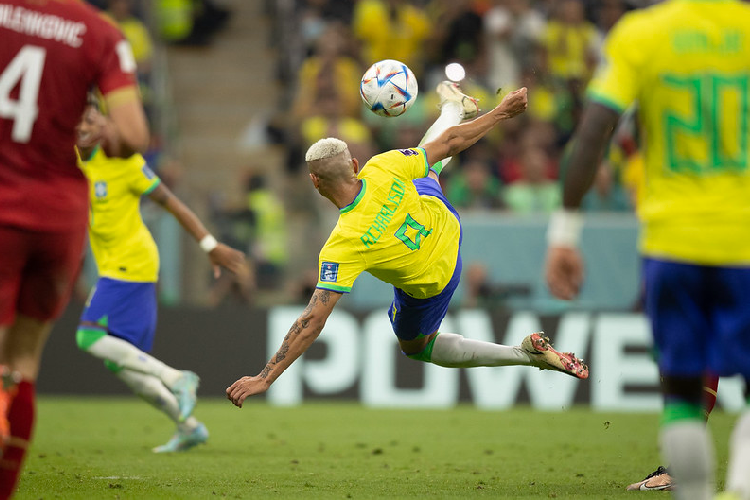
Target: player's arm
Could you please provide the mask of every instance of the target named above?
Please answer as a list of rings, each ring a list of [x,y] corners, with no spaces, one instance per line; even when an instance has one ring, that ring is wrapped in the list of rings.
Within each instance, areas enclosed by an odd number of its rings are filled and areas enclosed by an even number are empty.
[[[581,122],[575,134],[569,150],[561,162],[561,172],[563,172],[563,206],[565,210],[578,210],[584,196],[591,186],[619,120],[619,112],[613,109],[593,101],[589,101],[585,106]]]
[[[582,224],[582,217],[579,212],[582,199],[593,183],[594,178],[619,119],[619,112],[611,108],[590,100],[585,106],[581,122],[561,163],[561,170],[563,177],[563,210],[554,214],[550,221],[548,236],[548,250],[546,268],[546,279],[550,292],[557,298],[571,300],[577,296],[583,281],[583,261],[577,247]]]
[[[250,275],[249,265],[243,253],[217,241],[206,228],[197,215],[176,196],[161,182],[148,196],[175,217],[183,228],[192,235],[206,253],[214,266],[214,274],[217,279],[220,274],[220,268],[224,267],[242,279],[248,279]]]
[[[500,104],[493,109],[473,120],[447,129],[433,140],[422,146],[425,151],[428,164],[432,165],[446,158],[454,156],[477,142],[500,122],[514,117],[526,110],[528,102],[527,89],[523,87],[506,95]]]
[[[323,289],[316,289],[308,305],[301,315],[292,326],[284,338],[278,351],[267,363],[263,370],[256,376],[246,376],[239,379],[226,389],[227,398],[240,408],[246,398],[253,395],[264,393],[279,376],[298,358],[309,348],[321,332],[334,307],[343,294]]]

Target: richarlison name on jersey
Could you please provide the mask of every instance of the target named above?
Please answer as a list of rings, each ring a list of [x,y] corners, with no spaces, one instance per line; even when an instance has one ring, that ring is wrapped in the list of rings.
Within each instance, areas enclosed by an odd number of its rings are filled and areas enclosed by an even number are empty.
[[[394,178],[386,201],[368,229],[360,238],[364,245],[368,248],[372,247],[380,239],[402,201],[407,187],[403,181]]]
[[[0,4],[0,26],[31,36],[58,41],[75,48],[80,47],[82,43],[82,37],[86,31],[86,25],[81,22],[73,22],[54,15],[41,13],[18,6],[13,6],[5,4]]]

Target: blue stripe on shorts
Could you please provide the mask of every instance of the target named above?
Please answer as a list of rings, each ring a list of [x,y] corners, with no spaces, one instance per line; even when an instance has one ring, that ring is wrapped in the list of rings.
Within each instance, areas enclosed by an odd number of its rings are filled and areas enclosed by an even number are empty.
[[[425,299],[419,299],[411,297],[401,290],[394,286],[394,298],[389,311],[389,318],[395,334],[400,340],[412,340],[420,336],[427,336],[437,331],[448,310],[450,302],[460,281],[462,267],[461,252],[462,230],[459,237],[459,248],[457,260],[451,279],[439,295]],[[456,210],[445,197],[439,184],[436,180],[428,177],[413,181],[418,193],[422,195],[438,197],[460,222],[460,216]]]
[[[646,258],[643,267],[646,311],[651,320],[658,362],[661,372],[666,375],[682,377],[700,377],[707,371],[721,376],[742,375],[748,380],[750,375],[750,268],[693,265]]]
[[[152,348],[157,322],[157,305],[156,284],[152,282],[128,282],[105,278],[99,278],[97,282],[93,293],[81,317],[81,321],[98,322],[106,318],[109,334],[127,341],[145,352],[149,352]]]

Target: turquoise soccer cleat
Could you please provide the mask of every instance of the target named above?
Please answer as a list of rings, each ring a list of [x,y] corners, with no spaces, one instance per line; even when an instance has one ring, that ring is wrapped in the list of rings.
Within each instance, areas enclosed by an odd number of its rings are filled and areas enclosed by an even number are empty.
[[[209,436],[206,426],[202,423],[198,423],[197,427],[189,433],[178,432],[165,444],[152,449],[153,453],[169,453],[186,451],[198,445],[206,442]]]

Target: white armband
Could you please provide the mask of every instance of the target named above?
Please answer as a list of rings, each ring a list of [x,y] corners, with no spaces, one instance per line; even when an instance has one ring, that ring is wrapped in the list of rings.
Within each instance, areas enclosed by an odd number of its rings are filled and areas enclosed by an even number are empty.
[[[562,210],[552,213],[550,218],[547,235],[548,246],[553,247],[560,247],[577,248],[579,244],[583,223],[583,217],[581,213],[571,211]]]
[[[200,248],[205,252],[209,253],[218,246],[218,243],[214,236],[210,234],[208,234],[201,239],[199,243]]]

